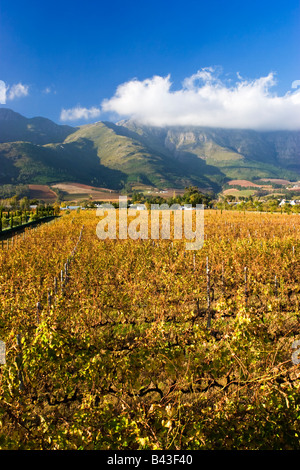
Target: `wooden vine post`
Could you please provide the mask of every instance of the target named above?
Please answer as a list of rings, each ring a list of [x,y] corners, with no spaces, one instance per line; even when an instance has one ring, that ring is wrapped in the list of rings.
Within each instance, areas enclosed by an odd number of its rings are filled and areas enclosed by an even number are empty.
[[[246,266],[244,269],[244,274],[245,290],[244,292],[245,296],[245,304],[247,307],[248,303],[248,294],[249,296],[248,287],[248,269]]]
[[[16,360],[18,370],[19,388],[19,392],[21,392],[25,389],[24,385],[23,376],[23,362],[22,353],[21,340],[21,336],[19,333],[17,336],[17,343],[19,351]]]
[[[207,278],[207,328],[209,329],[211,326],[211,311],[210,292],[210,272],[208,258],[207,256],[206,272]]]

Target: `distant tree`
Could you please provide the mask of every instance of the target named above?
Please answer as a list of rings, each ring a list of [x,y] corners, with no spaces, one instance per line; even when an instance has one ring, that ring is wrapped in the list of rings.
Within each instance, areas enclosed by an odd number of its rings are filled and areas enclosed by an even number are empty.
[[[21,209],[22,210],[29,210],[30,206],[29,198],[25,197],[23,198],[19,201],[19,206]]]
[[[193,186],[190,186],[185,188],[185,192],[181,198],[181,202],[184,204],[190,204],[194,206],[196,206],[196,204],[201,204],[208,205],[212,198],[210,195],[202,193],[197,187]]]

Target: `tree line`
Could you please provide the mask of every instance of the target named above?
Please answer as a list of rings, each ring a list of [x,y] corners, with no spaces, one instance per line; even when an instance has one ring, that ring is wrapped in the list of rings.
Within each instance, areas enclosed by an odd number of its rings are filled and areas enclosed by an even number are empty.
[[[20,208],[13,210],[10,208],[0,206],[0,232],[6,229],[12,229],[12,228],[26,224],[26,223],[36,221],[43,218],[58,215],[56,206],[50,205],[39,204],[35,206],[37,207]]]

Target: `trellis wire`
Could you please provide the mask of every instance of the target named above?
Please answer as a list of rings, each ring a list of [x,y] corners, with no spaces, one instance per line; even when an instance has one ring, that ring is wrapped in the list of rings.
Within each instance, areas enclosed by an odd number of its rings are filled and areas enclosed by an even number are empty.
[[[69,270],[70,264],[77,251],[79,242],[81,241],[84,227],[84,224],[81,229],[79,237],[75,246],[71,254],[67,259],[65,263],[63,268],[60,272],[61,296],[65,296],[65,289],[67,284],[69,280]],[[47,298],[47,303],[49,311],[53,305],[53,299],[56,306],[56,301],[58,293],[58,284],[57,277],[54,277],[54,291],[53,289],[54,299],[52,297],[50,288],[48,289]],[[41,322],[40,321],[40,314],[43,308],[39,301],[37,304],[37,323]]]

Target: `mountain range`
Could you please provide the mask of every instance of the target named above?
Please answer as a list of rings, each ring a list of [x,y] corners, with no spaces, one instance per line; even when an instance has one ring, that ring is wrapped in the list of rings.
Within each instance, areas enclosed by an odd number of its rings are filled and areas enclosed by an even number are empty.
[[[300,179],[300,131],[264,131],[195,127],[154,127],[146,126],[130,120],[116,123],[106,122],[98,122],[77,127],[59,125],[48,119],[41,117],[27,118],[7,108],[0,108],[0,184],[50,184],[68,181],[115,189],[120,189],[131,183],[141,183],[162,189],[167,188],[183,188],[192,184],[204,190],[219,191],[225,183],[233,179],[283,178],[293,181]]]

